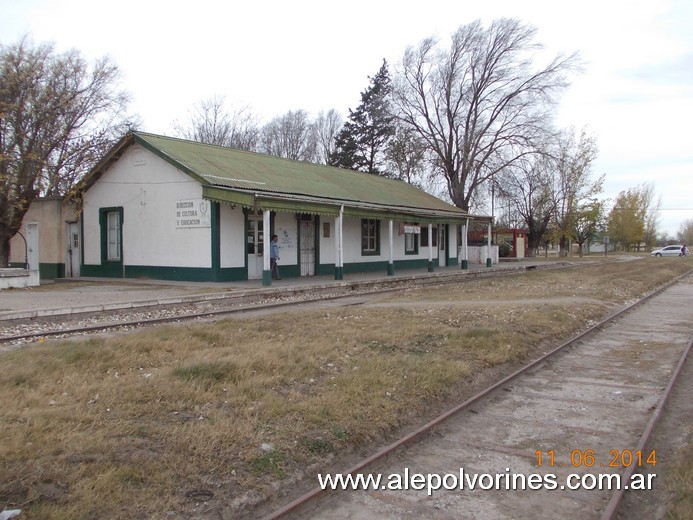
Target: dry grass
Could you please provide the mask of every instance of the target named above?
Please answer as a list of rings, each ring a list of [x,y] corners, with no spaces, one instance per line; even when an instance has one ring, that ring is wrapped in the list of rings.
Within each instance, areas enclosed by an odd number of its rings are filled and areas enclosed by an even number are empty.
[[[674,467],[668,480],[668,490],[670,494],[670,498],[667,503],[666,520],[690,520],[693,516],[693,444],[689,444],[680,455],[679,461]]]
[[[295,482],[311,467],[321,467],[374,441],[382,440],[470,385],[472,378],[488,369],[522,361],[535,354],[547,337],[553,341],[571,334],[607,313],[615,303],[622,303],[692,267],[689,259],[648,259],[568,271],[534,272],[518,276],[415,291],[369,306],[283,313],[249,320],[234,319],[211,324],[162,328],[125,336],[74,343],[36,345],[0,356],[0,506],[23,507],[25,518],[164,518],[189,506],[188,493],[201,489],[212,490],[218,502],[238,505],[272,493],[276,485]],[[262,451],[262,444],[272,444],[273,452]]]

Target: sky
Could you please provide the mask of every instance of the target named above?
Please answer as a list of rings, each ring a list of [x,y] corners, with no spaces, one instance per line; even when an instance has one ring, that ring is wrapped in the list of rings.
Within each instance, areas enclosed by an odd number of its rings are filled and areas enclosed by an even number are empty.
[[[584,0],[580,2],[558,2],[554,0],[425,0],[351,0],[347,2],[296,0],[237,1],[121,0],[112,4],[87,0],[0,0],[0,44],[9,46],[27,34],[35,44],[52,42],[58,52],[75,48],[91,61],[109,55],[122,71],[122,87],[132,95],[131,112],[140,116],[143,131],[174,136],[174,122],[186,123],[195,104],[215,96],[223,96],[231,110],[248,106],[265,121],[292,110],[306,109],[313,117],[321,110],[335,109],[344,117],[360,103],[360,95],[386,58],[393,71],[407,48],[432,35],[447,45],[451,34],[460,26],[480,19],[486,26],[494,19],[511,16],[537,29],[536,42],[544,44],[545,63],[556,55],[579,51],[584,67],[561,98],[555,119],[558,127],[584,129],[596,137],[600,153],[592,168],[594,176],[605,174],[604,198],[614,199],[620,191],[653,182],[656,196],[661,198],[659,229],[674,237],[684,219],[693,219],[693,5],[690,0]]]

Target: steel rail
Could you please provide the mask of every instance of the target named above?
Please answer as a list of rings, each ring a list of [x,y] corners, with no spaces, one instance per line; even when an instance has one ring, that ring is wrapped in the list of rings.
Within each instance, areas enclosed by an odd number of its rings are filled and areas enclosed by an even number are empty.
[[[401,438],[382,448],[370,456],[341,473],[345,476],[360,472],[368,466],[421,438],[435,428],[505,386],[510,382],[542,364],[557,354],[605,326],[611,321],[623,315],[674,285],[693,272],[688,271],[647,294],[638,300],[612,313],[605,318],[569,339],[545,354],[505,377],[492,384],[461,403],[447,410],[432,420]],[[265,517],[265,520],[274,520],[285,516],[297,510],[322,495],[326,490],[316,487]],[[665,403],[661,402],[654,414],[655,419],[650,421],[646,430],[652,430],[657,420]],[[613,506],[614,510],[610,517],[604,516],[601,520],[611,520],[620,501],[620,497]],[[684,361],[680,361],[676,371],[677,375]],[[671,381],[667,389],[667,396],[673,386]],[[639,444],[638,449],[643,449]]]
[[[344,294],[332,294],[325,296],[310,297],[298,300],[273,302],[264,304],[247,304],[246,306],[205,311],[187,314],[90,325],[59,330],[50,330],[0,337],[0,344],[44,338],[87,334],[127,328],[136,328],[169,323],[174,323],[254,311],[268,310],[321,301],[328,301],[357,296],[365,296],[397,292],[424,287],[449,284],[488,278],[517,275],[534,269],[523,268],[491,271],[467,272],[462,276],[458,273],[443,273],[434,277],[407,277],[390,280],[359,281],[351,285],[343,285],[315,288],[306,287],[294,292],[287,292],[288,295],[312,293],[317,291],[344,290]],[[173,304],[164,304],[136,309],[113,309],[113,312],[134,312],[169,307]],[[562,269],[582,267],[582,265],[561,264],[560,266],[549,266],[541,269]],[[396,287],[389,287],[373,290],[368,288],[379,284],[396,285]],[[50,316],[54,318],[64,316],[75,318],[76,314],[62,314]],[[7,323],[14,321],[25,321],[26,318],[2,320]],[[203,301],[186,303],[216,303],[220,301]],[[259,293],[259,299],[268,295]],[[236,299],[232,294],[227,300]],[[247,298],[249,294],[244,294],[242,298]],[[85,312],[84,314],[93,314],[93,312]],[[427,281],[430,285],[422,285]],[[107,311],[96,311],[102,313]]]
[[[691,340],[681,356],[671,376],[668,384],[661,396],[640,438],[635,450],[644,451],[646,446],[650,439],[655,427],[661,416],[664,408],[673,390],[674,386],[677,381],[693,345],[693,340]],[[618,508],[627,490],[622,486],[615,491],[607,505],[607,507],[601,517],[601,520],[612,520],[618,511]],[[630,482],[631,478],[635,471],[636,467],[634,464],[627,467],[622,478],[622,482]]]

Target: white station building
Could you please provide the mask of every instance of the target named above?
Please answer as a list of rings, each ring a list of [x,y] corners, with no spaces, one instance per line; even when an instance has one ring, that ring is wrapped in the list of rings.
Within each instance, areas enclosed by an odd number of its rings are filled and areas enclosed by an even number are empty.
[[[229,281],[261,279],[265,285],[271,284],[268,240],[275,233],[279,238],[280,256],[279,269],[282,277],[333,275],[339,280],[347,273],[378,271],[392,275],[395,270],[457,265],[467,268],[465,236],[471,218],[491,223],[489,217],[471,217],[466,212],[401,181],[369,174],[140,132],[129,132],[107,153],[78,186],[81,199],[81,276],[165,279],[195,281]]]

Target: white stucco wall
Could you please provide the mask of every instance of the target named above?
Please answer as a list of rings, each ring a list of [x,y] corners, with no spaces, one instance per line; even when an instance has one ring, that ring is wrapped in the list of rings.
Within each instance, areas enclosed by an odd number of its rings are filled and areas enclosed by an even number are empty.
[[[202,185],[139,145],[134,145],[84,194],[84,264],[101,264],[101,244],[99,218],[99,208],[123,207],[123,265],[149,266],[211,267],[211,228],[176,228],[176,201],[188,199],[202,199]]]
[[[298,225],[295,213],[277,212],[274,217],[274,232],[278,237],[279,253],[281,260],[281,265],[298,265]],[[271,239],[271,235],[269,233],[266,239],[268,245]]]
[[[449,242],[449,246],[448,257],[457,256],[458,245],[457,240],[459,225],[449,225],[449,232],[448,236]],[[457,262],[459,265],[459,258],[457,258]]]
[[[335,264],[336,252],[335,239],[338,219],[331,216],[324,215],[320,216],[319,237],[320,259],[320,264]],[[329,237],[324,237],[325,223],[329,224]]]
[[[244,256],[245,248],[245,242],[244,215],[242,210],[239,206],[233,207],[227,204],[220,204],[220,264],[222,268],[235,267],[243,267],[245,262]]]
[[[344,218],[344,263],[383,261],[389,261],[389,221],[385,220],[380,221],[380,255],[361,256],[361,219]],[[421,241],[419,236],[418,254],[405,254],[405,235],[399,232],[400,221],[394,221],[393,226],[393,260],[427,260],[429,256],[429,246],[421,246]],[[328,263],[327,257],[334,263],[334,239],[328,243],[329,252],[323,249],[321,253],[321,259],[323,263]],[[448,237],[450,241],[449,247],[452,247],[453,255],[457,248],[456,232],[456,226],[450,226],[450,232]],[[445,262],[439,247],[439,241],[438,245],[432,248],[432,259],[440,258],[441,265]],[[440,227],[437,232],[440,233]]]

